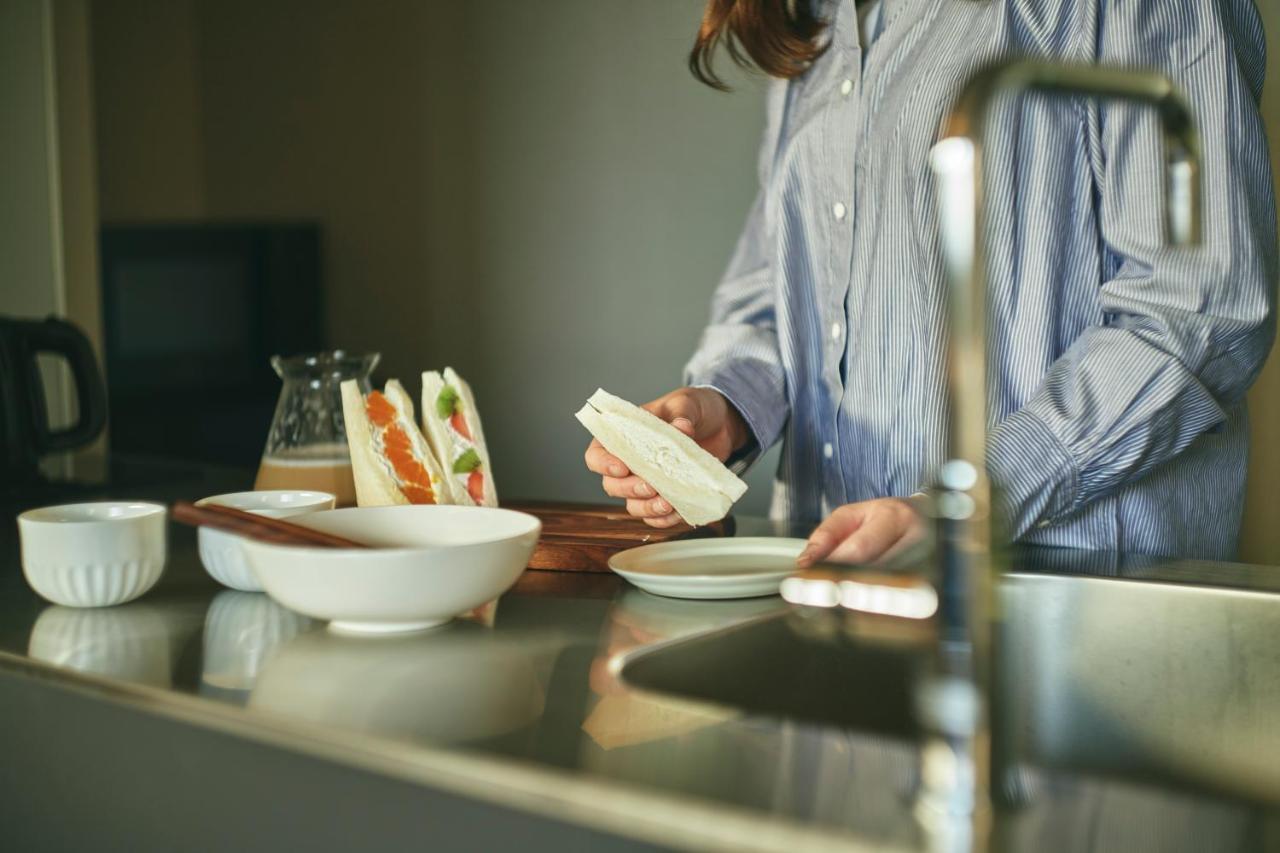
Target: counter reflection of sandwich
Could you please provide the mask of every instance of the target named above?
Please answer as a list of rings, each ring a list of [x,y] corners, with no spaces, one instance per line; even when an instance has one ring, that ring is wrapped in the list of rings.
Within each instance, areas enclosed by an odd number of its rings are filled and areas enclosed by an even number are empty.
[[[446,367],[443,373],[428,371],[423,373],[422,417],[426,434],[447,476],[453,504],[497,507],[498,501],[479,413],[470,386],[451,368]]]
[[[709,524],[724,517],[733,505],[747,490],[747,485],[716,458],[687,435],[651,413],[603,390],[598,390],[575,416],[610,453],[618,458],[634,473],[650,484],[688,524],[696,526]]]
[[[343,413],[359,506],[377,506],[403,504],[451,504],[448,481],[415,421],[412,401],[399,382],[393,379],[388,381],[383,392],[374,391],[362,396],[355,379],[341,383]]]

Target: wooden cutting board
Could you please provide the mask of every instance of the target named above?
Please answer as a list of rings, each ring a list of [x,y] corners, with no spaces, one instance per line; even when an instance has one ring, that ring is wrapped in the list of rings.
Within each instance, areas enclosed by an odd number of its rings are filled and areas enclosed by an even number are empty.
[[[733,521],[731,517],[704,527],[694,528],[684,524],[661,530],[653,528],[627,514],[621,506],[612,506],[547,502],[523,502],[503,505],[507,508],[534,514],[543,522],[541,539],[529,564],[529,569],[574,572],[609,572],[607,560],[617,552],[642,545],[688,538],[732,535]]]

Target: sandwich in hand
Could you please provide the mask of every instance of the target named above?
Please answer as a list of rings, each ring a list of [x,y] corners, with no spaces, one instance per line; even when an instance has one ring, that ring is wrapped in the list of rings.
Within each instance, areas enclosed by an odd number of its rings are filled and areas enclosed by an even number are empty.
[[[448,366],[443,373],[428,371],[423,374],[422,416],[426,434],[448,478],[453,504],[496,507],[498,502],[479,413],[469,385]]]
[[[451,504],[448,481],[415,421],[412,401],[399,382],[393,379],[388,381],[383,392],[374,391],[362,396],[356,380],[343,381],[341,385],[344,418],[353,470],[358,505],[363,507],[405,504]]]
[[[657,416],[603,390],[598,390],[575,416],[612,455],[616,456],[635,474],[650,484],[688,524],[696,526],[708,524],[724,517],[732,506],[747,490],[747,485],[716,458],[688,436]]]

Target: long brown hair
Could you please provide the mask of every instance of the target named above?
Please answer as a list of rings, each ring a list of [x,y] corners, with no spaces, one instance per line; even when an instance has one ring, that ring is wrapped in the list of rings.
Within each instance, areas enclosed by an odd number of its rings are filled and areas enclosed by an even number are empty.
[[[713,68],[715,50],[723,43],[731,59],[741,67],[753,66],[772,76],[789,78],[801,75],[826,47],[817,41],[826,24],[814,14],[809,0],[708,0],[695,43],[688,60],[690,70],[701,82],[721,90],[727,90],[727,86]]]

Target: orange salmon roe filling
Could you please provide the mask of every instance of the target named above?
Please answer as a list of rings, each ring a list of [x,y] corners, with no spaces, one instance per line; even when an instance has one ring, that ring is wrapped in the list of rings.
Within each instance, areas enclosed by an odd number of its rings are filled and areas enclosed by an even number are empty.
[[[413,504],[436,504],[436,499],[431,486],[430,475],[420,461],[414,457],[410,437],[396,421],[397,410],[382,393],[373,390],[366,399],[366,412],[371,422],[382,431],[384,453],[396,474],[402,494]]]

